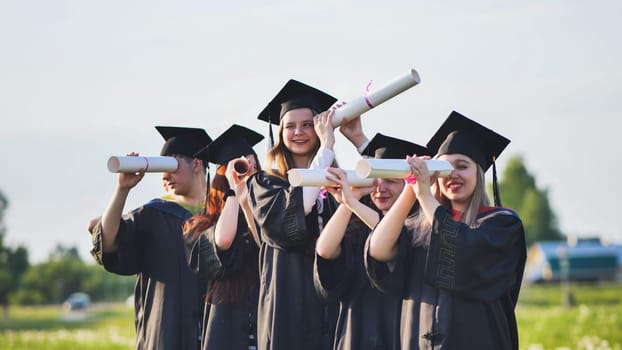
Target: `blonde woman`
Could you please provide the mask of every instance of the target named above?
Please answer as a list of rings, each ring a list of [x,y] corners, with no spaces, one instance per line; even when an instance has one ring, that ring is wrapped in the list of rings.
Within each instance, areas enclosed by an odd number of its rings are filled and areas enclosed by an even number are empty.
[[[367,268],[371,281],[384,291],[401,294],[403,299],[401,329],[402,349],[518,349],[518,335],[514,311],[519,292],[526,255],[523,225],[515,211],[498,206],[491,206],[485,187],[485,173],[510,140],[454,111],[427,145],[429,149],[436,152],[437,158],[449,161],[455,167],[449,176],[438,179],[429,173],[425,164],[426,157],[407,157],[416,182],[409,184],[370,237],[367,254]],[[406,220],[408,210],[416,200],[420,206],[420,214],[412,220]],[[496,174],[493,174],[495,192],[497,200]]]

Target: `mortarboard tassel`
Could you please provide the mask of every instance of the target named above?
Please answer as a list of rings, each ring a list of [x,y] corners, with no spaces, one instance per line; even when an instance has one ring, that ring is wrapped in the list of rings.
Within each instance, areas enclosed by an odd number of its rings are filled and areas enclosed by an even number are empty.
[[[500,197],[499,193],[497,175],[496,168],[495,157],[493,157],[492,167],[493,177],[493,188],[494,204],[497,208],[502,206]]]
[[[273,149],[272,148],[274,145],[274,140],[272,128],[271,123],[268,123],[269,131],[269,136],[270,142],[269,149]]]

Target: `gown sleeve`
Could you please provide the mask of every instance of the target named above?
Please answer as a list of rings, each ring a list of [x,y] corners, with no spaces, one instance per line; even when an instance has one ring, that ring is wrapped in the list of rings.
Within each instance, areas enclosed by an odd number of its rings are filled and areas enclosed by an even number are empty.
[[[107,271],[123,275],[131,275],[142,272],[142,263],[144,255],[144,244],[142,244],[145,234],[148,229],[145,225],[149,222],[148,215],[148,209],[141,207],[123,216],[121,220],[116,238],[117,248],[116,252],[107,253],[103,252],[103,231],[101,219],[94,228],[92,236],[92,242],[93,246],[91,254],[99,264],[103,265]]]
[[[330,166],[334,160],[335,156],[334,152],[329,149],[321,146],[310,164],[309,169],[324,169]],[[317,199],[321,189],[320,187],[302,187],[303,194],[304,208],[306,213],[310,212]]]
[[[190,269],[206,280],[213,280],[222,276],[223,270],[223,264],[218,254],[215,242],[215,225],[212,225],[203,232],[196,241],[193,246],[190,253],[189,266]]]
[[[523,226],[519,217],[510,210],[499,208],[480,214],[477,227],[471,228],[465,224],[453,220],[448,210],[440,206],[435,212],[429,249],[425,267],[425,282],[433,286],[466,298],[484,301],[490,301],[496,299],[520,283],[525,260],[525,246]]]
[[[394,260],[389,262],[385,262],[379,261],[370,256],[369,251],[369,246],[371,235],[367,240],[365,244],[364,256],[365,266],[370,282],[374,288],[378,289],[385,293],[393,295],[401,295],[404,288],[404,284],[407,272],[407,263],[408,251],[410,247],[410,239],[409,228],[404,225],[397,242],[398,248],[398,252]]]
[[[302,188],[290,186],[286,180],[260,172],[258,172],[249,179],[247,183],[249,191],[249,199],[254,218],[261,231],[261,240],[270,245],[284,250],[304,247],[308,245],[314,237],[306,227],[302,193]]]
[[[352,247],[343,240],[341,244],[341,253],[338,258],[332,260],[323,258],[315,252],[314,269],[313,273],[315,287],[318,294],[324,299],[330,302],[338,302],[351,284],[354,277],[354,259]]]
[[[258,249],[254,241],[250,242],[252,239],[245,219],[243,213],[240,212],[238,216],[238,222],[235,237],[229,249],[225,250],[221,250],[217,249],[216,252],[222,267],[222,277],[225,278],[239,274],[243,269],[245,264],[250,263],[246,260],[252,259],[255,254],[249,255],[248,245],[250,246],[250,250],[256,250]],[[214,246],[216,248],[215,243]]]

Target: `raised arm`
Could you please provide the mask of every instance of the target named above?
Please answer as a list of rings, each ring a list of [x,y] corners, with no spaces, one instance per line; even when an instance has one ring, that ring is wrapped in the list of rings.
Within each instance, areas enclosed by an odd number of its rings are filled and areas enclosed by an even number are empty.
[[[125,203],[130,190],[140,182],[144,176],[144,172],[142,171],[137,173],[119,173],[118,178],[118,182],[112,197],[101,218],[102,228],[103,233],[102,240],[103,252],[108,253],[116,251],[117,247],[116,240]],[[133,152],[128,154],[128,156],[138,156],[138,153]]]
[[[215,231],[215,243],[219,250],[228,250],[233,243],[237,230],[239,210],[242,208],[246,221],[256,243],[259,244],[258,237],[251,210],[247,200],[248,192],[245,181],[247,176],[241,179],[234,170],[234,163],[240,159],[238,158],[232,160],[227,164],[227,168],[225,174],[230,187],[234,192],[236,196],[227,196],[224,207],[216,224]]]
[[[417,200],[412,190],[407,184],[396,201],[383,218],[377,225],[370,238],[369,245],[369,253],[371,257],[379,261],[386,262],[391,261],[397,256],[397,242],[400,234],[410,210]]]
[[[429,223],[431,225],[434,219],[434,214],[437,208],[441,205],[431,192],[431,182],[435,179],[437,174],[429,174],[425,161],[431,158],[427,156],[419,157],[407,156],[406,160],[409,164],[413,176],[417,179],[415,183],[406,186],[411,188],[419,202],[421,209]]]
[[[333,150],[335,140],[334,135],[334,131],[332,125],[332,118],[334,114],[334,109],[330,109],[314,117],[314,128],[320,140],[320,146],[309,167],[311,169],[325,169],[331,165],[335,158]],[[321,189],[318,187],[303,187],[303,202],[305,215],[310,213],[315,203]]]
[[[329,175],[327,179],[334,182],[337,186],[323,187],[341,204],[321,232],[316,244],[316,251],[321,258],[330,259],[336,259],[341,253],[341,243],[348,226],[351,217],[351,213],[354,212],[368,225],[375,225],[378,221],[379,216],[374,210],[360,203],[360,198],[365,195],[371,192],[371,187],[367,188],[359,188],[351,189],[347,180],[347,175],[343,170],[336,168],[328,168]]]
[[[356,147],[358,152],[361,153],[367,145],[369,141],[363,130],[360,115],[354,118],[349,120],[343,120],[341,124],[339,129],[342,134]]]

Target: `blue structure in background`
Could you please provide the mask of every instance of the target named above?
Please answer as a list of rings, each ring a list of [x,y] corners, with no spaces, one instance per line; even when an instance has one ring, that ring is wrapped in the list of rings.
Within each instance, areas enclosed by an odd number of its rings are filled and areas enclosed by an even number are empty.
[[[558,282],[561,278],[561,260],[566,252],[569,265],[568,278],[572,281],[612,281],[619,278],[622,265],[622,245],[603,245],[599,239],[587,239],[585,240],[578,240],[576,244],[569,245],[566,241],[543,241],[535,243],[528,250],[527,259],[524,276],[526,282],[530,283],[551,282]]]

